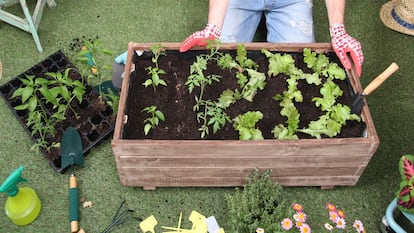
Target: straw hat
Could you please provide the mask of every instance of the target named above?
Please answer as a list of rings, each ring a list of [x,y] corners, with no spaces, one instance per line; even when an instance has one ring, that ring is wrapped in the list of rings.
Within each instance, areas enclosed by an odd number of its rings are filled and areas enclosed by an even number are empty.
[[[414,36],[414,0],[392,0],[392,1],[385,3],[382,7],[380,11],[380,17],[383,23],[388,27],[396,31],[406,34]]]

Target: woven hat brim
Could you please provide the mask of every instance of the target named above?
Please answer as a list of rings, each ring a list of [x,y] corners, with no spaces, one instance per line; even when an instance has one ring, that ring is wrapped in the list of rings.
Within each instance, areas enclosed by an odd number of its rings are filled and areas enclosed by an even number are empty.
[[[380,17],[384,25],[393,30],[406,34],[414,36],[414,30],[409,29],[402,26],[398,23],[396,22],[392,16],[392,11],[397,3],[398,2],[397,0],[393,0],[384,4],[381,8],[380,13]]]

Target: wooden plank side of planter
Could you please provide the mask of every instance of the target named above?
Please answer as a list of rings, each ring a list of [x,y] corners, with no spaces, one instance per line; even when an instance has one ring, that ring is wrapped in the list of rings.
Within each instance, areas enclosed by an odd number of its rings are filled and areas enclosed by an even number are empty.
[[[323,146],[315,144],[312,139],[307,143],[286,143],[294,145],[284,145],[283,141],[277,143],[271,147],[270,143],[263,143],[259,145],[250,144],[243,141],[235,141],[229,145],[224,142],[206,143],[199,141],[172,142],[155,140],[133,145],[135,140],[128,140],[126,148],[117,146],[117,142],[113,141],[114,153],[118,154],[117,159],[117,164],[122,183],[126,185],[141,186],[147,189],[154,187],[169,186],[177,184],[181,186],[241,186],[245,179],[255,167],[262,169],[272,169],[272,175],[274,180],[285,186],[322,186],[355,185],[364,170],[376,148],[369,143],[343,143],[345,140],[338,139],[343,142],[335,145],[330,142]],[[213,183],[203,183],[203,179],[211,179]],[[202,178],[193,180],[194,176]],[[331,141],[336,139],[326,139]]]
[[[234,184],[246,184],[246,177],[221,177],[217,176],[201,177],[187,177],[185,178],[181,177],[177,178],[165,177],[158,177],[144,178],[135,176],[121,177],[121,184],[127,186],[135,186],[142,187],[146,190],[153,190],[157,187],[199,187],[201,182],[203,187],[234,187]],[[273,180],[278,182],[281,186],[319,186],[323,189],[330,189],[334,187],[339,183],[344,186],[354,186],[360,178],[356,176],[351,177],[340,175],[338,176],[326,176],[308,178],[307,176],[303,177],[280,177],[276,178],[272,177]]]
[[[128,54],[114,135],[112,142],[112,147],[121,183],[128,186],[139,186],[145,189],[152,189],[165,186],[194,186],[217,187],[242,186],[250,173],[256,167],[261,170],[272,169],[272,178],[283,186],[320,186],[324,188],[331,188],[335,186],[351,186],[356,184],[378,147],[379,141],[366,101],[361,113],[361,117],[366,124],[366,136],[359,138],[307,139],[297,140],[262,140],[254,141],[220,140],[127,140],[122,138],[123,126],[127,120],[125,109],[129,88],[130,71],[134,69],[132,62],[132,55],[134,50],[148,50],[154,43],[140,44],[130,42],[128,50]],[[250,50],[265,48],[271,51],[302,52],[305,47],[318,52],[332,52],[330,45],[326,43],[308,44],[290,44],[246,43],[246,48]],[[351,70],[351,82],[356,92],[361,92],[362,88],[359,79],[355,78],[355,71]],[[175,43],[162,43],[170,49],[178,49],[181,44]],[[237,49],[237,44],[223,44],[222,49]]]

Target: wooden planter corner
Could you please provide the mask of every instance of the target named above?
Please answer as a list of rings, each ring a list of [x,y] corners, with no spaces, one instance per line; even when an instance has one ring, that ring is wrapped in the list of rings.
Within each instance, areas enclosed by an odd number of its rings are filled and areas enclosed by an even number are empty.
[[[324,188],[332,188],[336,186],[352,186],[357,183],[378,147],[379,140],[366,102],[362,110],[361,117],[366,124],[366,137],[354,138],[313,139],[287,140],[266,140],[250,141],[226,140],[134,140],[122,138],[123,127],[127,118],[125,110],[129,88],[130,71],[133,69],[132,56],[134,50],[149,50],[152,44],[143,44],[129,42],[128,54],[119,107],[112,144],[113,151],[121,183],[127,186],[139,186],[145,189],[154,189],[158,187],[184,187],[188,186],[207,187],[217,187],[240,186],[244,185],[247,177],[256,166],[259,170],[272,169],[272,179],[284,186],[320,186]],[[330,43],[300,44],[245,43],[246,48],[250,50],[265,48],[270,51],[303,52],[303,48],[310,48],[314,51],[323,53],[332,51]],[[351,82],[356,92],[361,92],[362,88],[359,79],[351,71]],[[161,43],[170,49],[178,49],[180,44],[176,43]],[[221,49],[237,49],[237,44],[222,44]]]

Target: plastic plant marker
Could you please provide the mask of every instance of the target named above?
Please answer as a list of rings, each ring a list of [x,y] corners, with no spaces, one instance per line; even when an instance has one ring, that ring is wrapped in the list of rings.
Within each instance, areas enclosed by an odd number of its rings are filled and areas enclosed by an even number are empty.
[[[164,229],[173,231],[165,232],[163,233],[207,233],[207,226],[205,221],[206,217],[198,212],[193,210],[189,217],[189,219],[193,224],[191,229],[181,229],[181,220],[182,216],[180,213],[180,218],[179,222],[178,227],[161,227]]]
[[[205,224],[206,217],[198,212],[194,210],[190,213],[189,219],[193,224],[192,229],[196,229],[200,224]]]
[[[174,231],[164,232],[162,233],[196,233],[190,229],[181,229],[182,216],[182,212],[180,212],[179,220],[178,223],[177,227],[168,227],[164,226],[161,228],[168,230],[172,230]]]
[[[207,228],[209,233],[218,233],[220,232],[220,228],[217,222],[217,221],[214,216],[209,216],[211,217],[208,217],[205,221],[207,225]]]
[[[190,215],[189,218],[189,219],[193,224],[191,229],[192,229],[194,233],[203,233],[207,232],[206,217],[198,212],[193,210]]]
[[[142,232],[145,233],[149,232],[154,233],[155,233],[154,227],[155,229],[155,227],[158,223],[156,219],[153,215],[151,215],[140,223],[139,226]]]

